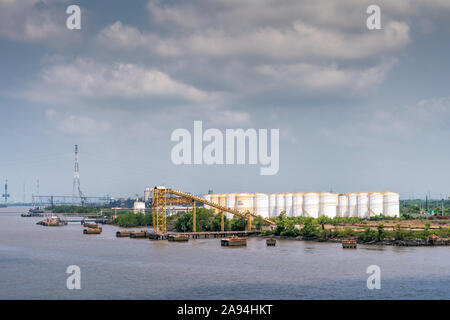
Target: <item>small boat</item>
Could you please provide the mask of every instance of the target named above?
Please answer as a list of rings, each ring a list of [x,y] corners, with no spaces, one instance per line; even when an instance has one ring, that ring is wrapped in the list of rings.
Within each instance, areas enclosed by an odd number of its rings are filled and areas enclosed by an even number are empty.
[[[185,242],[189,241],[189,236],[187,235],[175,234],[177,235],[168,235],[167,237],[168,241],[175,242]]]
[[[23,213],[22,212],[21,217],[42,217],[44,215],[44,211],[41,208],[37,207],[35,208],[31,208],[27,213]]]
[[[62,220],[60,217],[55,216],[51,216],[44,220],[40,221],[37,223],[38,225],[49,226],[62,226],[67,225],[67,221]]]
[[[221,246],[246,246],[247,242],[247,238],[241,238],[233,235],[233,236],[229,238],[221,239]]]
[[[270,238],[266,240],[266,245],[269,246],[276,246],[276,239],[272,238]]]
[[[342,240],[342,247],[345,248],[357,248],[357,241],[355,240]]]
[[[83,234],[101,234],[102,232],[102,228],[88,228],[90,229],[85,229],[83,230]]]

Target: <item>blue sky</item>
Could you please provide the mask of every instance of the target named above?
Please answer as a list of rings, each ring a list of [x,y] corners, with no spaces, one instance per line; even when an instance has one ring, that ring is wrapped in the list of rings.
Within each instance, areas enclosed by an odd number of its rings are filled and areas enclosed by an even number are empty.
[[[73,144],[80,145],[81,186],[86,195],[132,196],[147,187],[163,183],[174,188],[197,193],[213,188],[217,192],[287,192],[332,190],[336,192],[397,191],[405,198],[431,193],[433,197],[449,196],[450,81],[450,2],[442,0],[420,1],[380,1],[382,30],[366,29],[366,8],[373,2],[357,0],[339,1],[207,0],[175,1],[114,1],[0,0],[0,133],[2,149],[0,160],[0,179],[8,178],[13,200],[22,200],[24,182],[28,200],[39,177],[41,194],[72,194]],[[171,132],[178,128],[193,129],[193,120],[202,120],[204,128],[280,128],[280,171],[274,176],[259,176],[259,166],[177,166],[171,163]],[[82,30],[67,30],[65,9],[71,4],[81,5]]]

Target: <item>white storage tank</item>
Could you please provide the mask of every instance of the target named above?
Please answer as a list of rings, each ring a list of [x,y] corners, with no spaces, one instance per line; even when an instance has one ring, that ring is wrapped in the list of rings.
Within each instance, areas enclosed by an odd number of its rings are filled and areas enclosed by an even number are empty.
[[[348,198],[346,194],[339,194],[338,197],[338,203],[337,212],[337,216],[342,217],[347,217],[348,215]]]
[[[212,203],[219,204],[219,198],[218,194],[210,194],[210,200]],[[217,214],[218,210],[218,209],[215,208],[211,208],[211,209],[215,209],[214,210]]]
[[[362,192],[363,193],[358,193],[357,200],[357,207],[358,217],[363,218],[369,218],[370,214],[369,215],[368,200],[368,193]]]
[[[224,207],[226,207],[226,202],[227,194],[218,194],[218,204]]]
[[[275,217],[277,216],[276,211],[276,194],[269,194],[268,199],[269,197],[269,217]]]
[[[293,211],[293,194],[291,193],[286,193],[284,194],[285,200],[285,206],[286,216],[291,217],[293,217],[294,216]]]
[[[284,194],[278,193],[280,194],[276,194],[276,216],[280,215],[281,212],[285,211],[285,198]]]
[[[374,192],[369,194],[369,208],[370,216],[374,216],[383,214],[383,204],[384,198],[382,193],[378,192]]]
[[[300,192],[299,193],[295,193],[293,196],[293,216],[298,217],[303,216],[303,199],[304,193]]]
[[[236,205],[236,194],[234,193],[228,193],[226,197],[226,207],[231,209],[235,209]]]
[[[263,193],[255,193],[254,196],[254,209],[256,214],[266,218],[269,216],[269,197],[267,194]]]
[[[152,198],[153,194],[153,188],[145,188],[144,193],[144,201],[147,202]]]
[[[357,204],[357,194],[355,193],[349,193],[348,195],[347,193],[348,201],[348,217],[358,217]]]
[[[317,218],[319,215],[319,195],[318,193],[310,192],[311,193],[306,193],[305,192],[303,202],[304,200],[303,206],[305,215],[310,217]]]
[[[322,192],[321,194],[320,192],[319,209],[319,216],[322,215],[332,218],[336,216],[338,200],[338,195],[333,193]]]
[[[383,210],[385,215],[391,217],[398,217],[400,214],[399,206],[400,202],[398,193],[390,192],[385,192],[383,198],[383,205],[384,209]]]
[[[247,193],[238,193],[236,196],[236,209],[244,213],[248,211],[252,213],[254,212],[254,206],[253,194]]]
[[[204,199],[208,201],[211,201],[211,195],[209,194],[207,194],[203,196]],[[210,206],[205,204],[204,207],[206,209],[210,209]]]

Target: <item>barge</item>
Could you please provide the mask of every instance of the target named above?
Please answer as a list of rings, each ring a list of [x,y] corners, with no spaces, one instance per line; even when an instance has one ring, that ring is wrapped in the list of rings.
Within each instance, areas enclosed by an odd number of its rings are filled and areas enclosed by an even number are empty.
[[[232,237],[223,239],[221,239],[221,246],[246,246],[247,242],[247,238],[244,238],[233,236]]]
[[[85,229],[83,230],[83,234],[101,234],[102,232],[102,228],[88,228],[90,229]]]
[[[168,235],[167,240],[173,242],[188,242],[189,240],[189,235],[183,235],[180,234],[176,235]]]
[[[345,248],[353,248],[353,249],[357,248],[357,241],[355,240],[342,240],[342,247]]]

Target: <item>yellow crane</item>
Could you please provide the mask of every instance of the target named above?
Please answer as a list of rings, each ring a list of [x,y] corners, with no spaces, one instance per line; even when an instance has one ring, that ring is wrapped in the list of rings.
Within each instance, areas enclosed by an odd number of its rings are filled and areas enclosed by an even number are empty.
[[[176,190],[164,187],[155,187],[153,190],[153,220],[154,232],[158,234],[167,234],[167,209],[168,199],[167,195],[174,195],[191,202],[193,209],[193,232],[196,232],[196,203],[201,203],[217,209],[221,212],[221,228],[224,232],[224,213],[227,212],[245,219],[248,221],[246,229],[251,230],[252,226],[252,218],[261,218],[262,221],[270,225],[274,225],[276,224],[272,221],[250,212],[243,212],[235,209],[229,208],[193,195]]]

